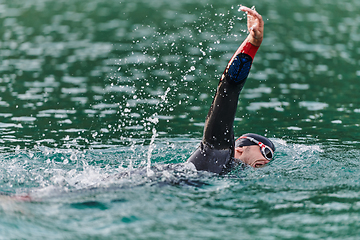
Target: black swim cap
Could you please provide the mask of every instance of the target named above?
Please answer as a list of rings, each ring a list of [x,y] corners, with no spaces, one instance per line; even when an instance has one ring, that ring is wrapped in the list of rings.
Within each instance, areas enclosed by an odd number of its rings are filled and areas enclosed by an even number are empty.
[[[261,142],[269,147],[275,152],[275,146],[271,140],[266,137],[256,134],[252,133],[248,133],[241,136],[244,136],[251,137],[255,139],[260,142]],[[235,148],[238,147],[246,146],[257,145],[257,144],[245,138],[238,138],[235,143]]]

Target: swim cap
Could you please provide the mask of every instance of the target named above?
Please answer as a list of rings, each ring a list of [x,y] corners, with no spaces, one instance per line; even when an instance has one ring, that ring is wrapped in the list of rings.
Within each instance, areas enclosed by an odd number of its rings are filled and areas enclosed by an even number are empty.
[[[256,134],[252,133],[248,133],[241,136],[244,136],[251,137],[255,139],[260,142],[261,142],[269,147],[275,152],[275,146],[271,140],[266,137]],[[235,143],[235,148],[238,147],[246,146],[257,145],[257,144],[245,138],[241,138],[241,137],[237,139]]]

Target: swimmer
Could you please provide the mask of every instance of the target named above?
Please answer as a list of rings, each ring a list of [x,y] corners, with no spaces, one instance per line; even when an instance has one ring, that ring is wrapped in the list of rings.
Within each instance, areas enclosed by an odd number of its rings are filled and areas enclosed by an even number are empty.
[[[248,75],[254,58],[257,51],[263,40],[263,33],[264,23],[261,16],[256,11],[243,6],[239,9],[247,13],[247,22],[249,34],[230,60],[219,82],[216,93],[206,119],[202,141],[199,146],[186,162],[193,164],[197,170],[211,172],[219,174],[224,174],[230,171],[236,166],[243,163],[253,167],[258,167],[263,166],[268,163],[273,159],[275,148],[274,144],[266,137],[252,133],[244,134],[235,141],[234,137],[233,126],[239,95],[244,85]],[[159,184],[184,184],[196,186],[202,186],[204,183],[186,176],[157,182]],[[5,200],[14,201],[39,201],[39,199],[34,198],[29,194],[19,195],[15,195],[0,193],[0,202]],[[148,174],[147,169],[141,168],[115,175],[118,179],[135,174],[147,176]],[[181,165],[169,165],[158,167],[162,170],[166,169],[175,169]],[[155,173],[152,179],[159,179]],[[153,166],[154,169],[159,166]]]
[[[228,173],[233,167],[242,163],[249,165],[255,168],[263,166],[268,163],[273,159],[275,148],[274,144],[267,138],[258,134],[250,133],[243,135],[235,141],[234,137],[233,126],[239,95],[245,83],[251,67],[255,55],[262,42],[263,38],[264,23],[261,15],[252,9],[243,6],[239,9],[247,13],[247,25],[249,33],[247,37],[237,50],[227,65],[218,85],[216,93],[206,119],[202,140],[199,147],[195,151],[189,158],[187,162],[194,164],[197,170],[201,170],[221,174]]]

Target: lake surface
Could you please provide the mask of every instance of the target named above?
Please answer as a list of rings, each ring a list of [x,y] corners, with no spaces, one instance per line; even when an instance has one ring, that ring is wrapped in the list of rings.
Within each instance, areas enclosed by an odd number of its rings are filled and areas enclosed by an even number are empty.
[[[189,1],[147,0],[57,0],[0,0],[0,168],[0,225],[0,239],[357,239],[360,234],[360,143],[359,121],[360,113],[360,57],[360,2],[355,0],[250,1],[214,0]],[[261,169],[236,169],[226,176],[197,172],[183,164],[201,140],[205,118],[220,77],[227,63],[246,35],[246,16],[238,11],[240,4],[250,7],[254,5],[265,21],[265,39],[256,57],[248,80],[241,94],[235,122],[235,136],[250,132],[266,135],[273,140],[277,148],[274,162]],[[10,198],[6,195],[31,197],[31,201]]]

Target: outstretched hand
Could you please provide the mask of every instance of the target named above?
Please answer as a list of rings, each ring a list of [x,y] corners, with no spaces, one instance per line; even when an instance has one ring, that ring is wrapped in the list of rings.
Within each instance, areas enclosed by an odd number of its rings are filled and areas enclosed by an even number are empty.
[[[261,15],[254,10],[244,6],[240,6],[240,10],[246,12],[247,14],[247,24],[249,33],[248,40],[252,45],[256,46],[260,46],[262,42],[263,38],[264,24],[264,22]]]

